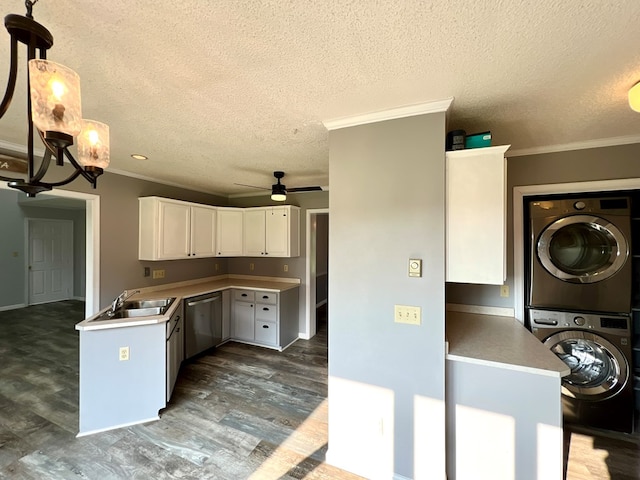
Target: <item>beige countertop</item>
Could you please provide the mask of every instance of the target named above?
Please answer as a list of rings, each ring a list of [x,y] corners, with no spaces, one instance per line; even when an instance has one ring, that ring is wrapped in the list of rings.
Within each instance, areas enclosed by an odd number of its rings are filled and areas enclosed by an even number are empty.
[[[466,362],[551,376],[563,377],[570,373],[569,367],[547,348],[520,323],[515,318],[499,316],[467,313],[448,311],[446,315],[446,334],[449,345],[447,360]]]
[[[230,289],[243,289],[276,292],[276,293],[299,287],[301,280],[294,278],[281,278],[239,275],[221,275],[219,276],[136,289],[129,289],[129,291],[140,290],[129,299],[133,300],[175,297],[176,299],[164,314],[154,316],[94,321],[98,316],[110,307],[105,308],[97,314],[84,320],[76,325],[76,330],[98,330],[164,323],[170,319],[183,299],[208,293]]]

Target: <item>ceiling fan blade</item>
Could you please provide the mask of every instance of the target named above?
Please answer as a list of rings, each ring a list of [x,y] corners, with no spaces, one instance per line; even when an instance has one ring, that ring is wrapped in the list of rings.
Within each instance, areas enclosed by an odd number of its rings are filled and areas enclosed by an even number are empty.
[[[234,185],[242,186],[259,189],[266,190],[270,190],[270,188],[258,186],[245,184],[238,183],[234,183]]]
[[[288,193],[300,192],[313,191],[322,191],[322,188],[319,186],[310,186],[306,187],[288,188],[286,189]]]

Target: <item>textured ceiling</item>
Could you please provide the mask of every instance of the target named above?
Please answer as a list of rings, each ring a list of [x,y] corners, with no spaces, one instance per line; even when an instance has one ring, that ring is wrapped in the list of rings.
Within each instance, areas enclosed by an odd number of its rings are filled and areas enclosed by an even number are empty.
[[[640,115],[629,110],[625,93],[640,77],[640,0],[550,0],[528,1],[500,0],[419,0],[339,1],[225,0],[218,1],[42,0],[34,6],[34,17],[52,32],[55,42],[47,57],[75,69],[81,77],[84,117],[103,121],[111,127],[111,170],[219,194],[233,194],[255,191],[233,183],[270,186],[273,170],[284,170],[286,186],[328,185],[328,134],[321,121],[453,97],[448,128],[464,128],[468,133],[492,130],[494,144],[511,144],[514,151],[600,139],[640,140]],[[16,145],[26,143],[24,76],[21,69],[16,99],[0,123],[0,141]],[[8,69],[8,33],[0,37],[0,86]],[[1,14],[25,12],[23,0],[6,0]],[[148,155],[147,161],[132,160],[131,152]]]

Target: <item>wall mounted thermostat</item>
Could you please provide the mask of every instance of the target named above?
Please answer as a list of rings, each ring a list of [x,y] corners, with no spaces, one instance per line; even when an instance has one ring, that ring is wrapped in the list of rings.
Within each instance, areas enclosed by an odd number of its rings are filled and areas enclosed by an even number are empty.
[[[410,259],[409,262],[409,277],[421,277],[422,275],[422,263],[421,259]]]

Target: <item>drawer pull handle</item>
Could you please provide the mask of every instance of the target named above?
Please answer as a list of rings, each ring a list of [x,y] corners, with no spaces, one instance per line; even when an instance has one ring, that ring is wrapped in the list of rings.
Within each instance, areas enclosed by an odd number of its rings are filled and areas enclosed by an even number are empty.
[[[267,299],[270,297],[267,295],[263,295],[262,299],[263,297],[263,299]]]
[[[264,328],[268,329],[270,327],[267,325],[263,325],[262,328]]]
[[[241,295],[242,297],[246,297],[249,295],[245,293],[242,293]]]
[[[269,308],[265,307],[263,307],[263,311],[269,311]]]

